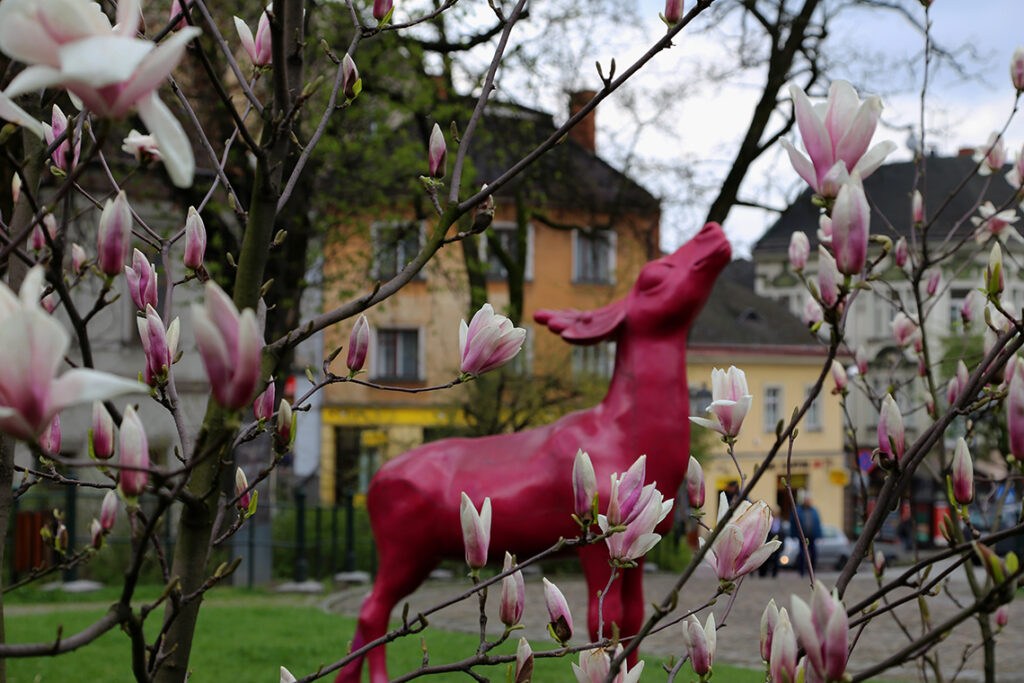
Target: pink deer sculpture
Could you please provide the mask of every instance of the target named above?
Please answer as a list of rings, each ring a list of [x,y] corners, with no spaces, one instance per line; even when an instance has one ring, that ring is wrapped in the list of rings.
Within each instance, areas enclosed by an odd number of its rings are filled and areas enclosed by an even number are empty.
[[[371,592],[362,606],[352,649],[383,636],[394,604],[417,588],[442,558],[464,556],[459,510],[463,490],[477,505],[490,496],[493,511],[489,559],[498,567],[506,549],[522,559],[553,545],[561,537],[574,537],[580,531],[571,516],[573,505],[571,474],[575,453],[581,448],[590,454],[597,476],[602,512],[608,501],[611,474],[625,471],[642,453],[647,455],[646,474],[666,497],[673,496],[685,478],[689,455],[689,408],[685,350],[689,328],[706,301],[718,275],[731,258],[731,248],[719,225],[710,222],[691,240],[675,252],[645,265],[627,297],[595,311],[537,311],[535,318],[572,344],[593,344],[606,339],[617,342],[614,374],[605,398],[593,408],[569,414],[549,425],[516,433],[470,439],[450,438],[422,445],[384,464],[373,479],[368,492],[368,508],[379,557],[379,570]],[[642,566],[624,571],[604,600],[605,636],[615,621],[622,635],[634,634],[643,623]],[[606,586],[611,571],[604,542],[578,550],[589,593],[588,627],[591,639],[598,637],[598,592]],[[388,681],[383,645],[368,652],[371,683]],[[362,660],[350,662],[338,675],[335,683],[359,683]],[[662,534],[672,523],[669,514],[657,530]]]

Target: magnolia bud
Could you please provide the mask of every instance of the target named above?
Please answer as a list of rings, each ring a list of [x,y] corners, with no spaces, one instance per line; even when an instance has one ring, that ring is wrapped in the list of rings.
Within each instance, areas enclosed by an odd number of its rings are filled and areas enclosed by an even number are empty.
[[[275,396],[275,385],[272,378],[271,378],[266,389],[255,399],[253,406],[254,410],[254,414],[257,420],[267,420],[271,418],[274,410]]]
[[[369,344],[369,324],[364,314],[356,322],[351,332],[349,343],[347,358],[347,366],[351,374],[359,372],[364,366]]]
[[[686,484],[688,501],[691,508],[698,509],[704,505],[705,499],[705,483],[703,470],[699,462],[691,455],[689,459],[686,476]]]
[[[805,233],[801,231],[796,231],[792,233],[788,252],[790,263],[794,270],[798,271],[802,271],[806,265],[809,254],[809,241]]]
[[[282,448],[291,445],[293,420],[293,412],[290,404],[287,400],[282,398],[279,405],[278,415],[275,430],[275,439]]]
[[[99,221],[97,259],[97,265],[102,272],[109,276],[115,276],[121,273],[124,266],[130,244],[132,217],[130,207],[123,189],[114,200],[108,200],[103,210]]]
[[[247,490],[249,485],[245,474],[241,467],[237,467],[235,478],[235,494],[238,499],[236,502],[236,507],[241,510],[248,510],[251,499],[251,492]]]
[[[460,515],[465,551],[465,560],[471,569],[477,570],[486,565],[490,537],[491,519],[491,507],[490,498],[485,498],[479,513],[467,494],[463,491],[461,495]]]
[[[912,199],[912,219],[914,223],[920,225],[923,221],[924,217],[923,210],[923,199],[921,193],[917,190],[915,190]],[[904,239],[905,244],[905,237],[900,239]]]
[[[963,437],[959,437],[956,444],[952,464],[951,475],[954,500],[962,505],[966,505],[974,500],[974,471],[973,462],[966,442]]]
[[[446,172],[446,156],[447,152],[445,139],[439,125],[435,123],[429,139],[428,156],[428,164],[429,174],[432,178],[439,179],[444,177]]]
[[[873,560],[874,569],[876,576],[880,577],[883,575],[886,563],[884,553],[880,550],[876,550]]]
[[[357,90],[357,84],[359,80],[359,74],[356,65],[348,53],[343,56],[342,73],[342,91],[347,100],[351,100],[356,98],[359,93]]]
[[[525,603],[525,583],[521,571],[516,571],[502,579],[501,602],[500,600],[499,615],[502,623],[509,627],[518,624],[522,616]],[[514,565],[514,559],[510,553],[506,552],[503,568],[503,572],[508,572]]]
[[[1024,92],[1024,47],[1017,47],[1013,54],[1010,65],[1010,72],[1012,84],[1018,93]]]
[[[72,272],[76,275],[80,275],[84,272],[87,255],[83,247],[76,243],[74,243],[71,248],[72,262]]]
[[[665,22],[671,26],[679,22],[682,16],[684,5],[683,0],[666,0],[664,15],[663,15]]]
[[[392,11],[393,5],[393,0],[374,0],[372,12],[375,19],[379,22],[383,21],[386,16]]]
[[[896,243],[894,251],[894,257],[896,265],[901,268],[905,266],[909,258],[909,248],[905,237],[901,237]]]
[[[115,490],[109,490],[102,501],[99,521],[101,526],[104,531],[110,531],[113,527],[115,522],[118,509],[118,498]]]
[[[148,440],[142,424],[136,412],[132,406],[128,406],[124,413],[119,434],[120,442],[121,464],[132,467],[141,468],[149,468]],[[126,469],[120,469],[119,486],[123,495],[127,498],[134,498],[143,492],[148,481],[148,473],[143,469]]]
[[[1004,628],[1008,623],[1009,616],[1008,611],[1008,605],[1004,604],[997,609],[995,616],[996,625],[1000,628]]]
[[[545,577],[543,581],[544,597],[549,616],[549,631],[555,640],[564,646],[573,635],[573,624],[571,614],[567,602],[559,589]]]
[[[91,523],[90,527],[91,545],[94,549],[98,550],[102,548],[103,542],[103,530],[98,520],[94,518]]]
[[[207,235],[204,223],[197,210],[190,206],[188,212],[185,228],[185,248],[183,260],[185,266],[193,270],[199,269],[203,263],[207,241]]]

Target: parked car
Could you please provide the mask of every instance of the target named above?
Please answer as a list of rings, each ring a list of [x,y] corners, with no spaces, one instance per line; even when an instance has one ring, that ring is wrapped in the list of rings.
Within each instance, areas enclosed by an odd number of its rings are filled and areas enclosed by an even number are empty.
[[[982,505],[971,505],[970,510],[970,523],[982,536],[1017,525],[1021,515],[1021,503],[1009,503],[1002,505],[993,503],[982,509]],[[998,555],[1003,556],[1013,550],[1019,557],[1024,555],[1024,534],[1017,534],[997,541],[992,548]],[[970,531],[965,528],[965,537],[971,538]],[[975,555],[974,560],[976,564],[980,564],[980,560]],[[998,524],[995,523],[998,510],[999,516]]]
[[[851,555],[852,545],[844,533],[837,527],[830,525],[822,525],[822,536],[816,540],[817,567],[840,569]],[[782,553],[779,559],[780,567],[794,569],[798,566],[798,555],[802,550],[800,542],[794,531],[791,535],[788,523],[783,523],[782,531],[784,538]]]

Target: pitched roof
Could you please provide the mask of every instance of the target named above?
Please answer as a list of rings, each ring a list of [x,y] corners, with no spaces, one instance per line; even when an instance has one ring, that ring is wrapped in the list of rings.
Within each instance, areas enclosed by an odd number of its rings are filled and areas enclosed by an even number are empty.
[[[758,295],[750,288],[742,284],[743,273],[750,269],[750,262],[741,260],[732,262],[719,277],[704,308],[691,328],[689,339],[690,344],[744,345],[757,346],[804,346],[818,348],[806,326],[784,306],[770,299]]]
[[[972,175],[977,165],[970,156],[947,157],[927,156],[924,161],[925,216],[935,216],[948,198],[952,196],[928,234],[936,239],[944,239],[950,229],[959,221],[955,234],[959,236],[973,232],[974,226],[968,218],[976,213],[976,206],[986,201],[992,201],[998,209],[1009,201],[1013,192],[1001,173],[988,176]],[[886,235],[894,239],[909,235],[911,224],[911,200],[915,176],[915,163],[907,161],[882,166],[864,181],[864,187],[872,206],[871,229],[873,233]],[[802,230],[808,235],[812,250],[816,250],[819,209],[812,204],[813,190],[807,189],[789,206],[756,244],[754,252],[775,252],[787,250],[792,232]],[[963,189],[954,196],[954,191],[969,177]]]

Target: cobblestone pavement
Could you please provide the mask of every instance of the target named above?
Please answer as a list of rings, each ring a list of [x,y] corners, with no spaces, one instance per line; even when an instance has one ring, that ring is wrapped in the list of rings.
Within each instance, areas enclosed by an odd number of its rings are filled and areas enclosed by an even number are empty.
[[[758,652],[760,615],[770,597],[780,606],[789,606],[791,593],[809,601],[809,583],[792,572],[781,572],[777,578],[746,577],[724,628],[719,631],[717,660],[758,669],[762,666]],[[850,665],[851,673],[882,660],[910,642],[898,623],[890,616],[881,616],[860,635]],[[997,680],[1008,683],[1024,680],[1024,598],[1011,602],[1009,627],[997,637]],[[948,680],[960,664],[964,650],[979,640],[976,622],[968,621],[956,630],[939,646],[943,676]],[[969,588],[964,569],[956,569],[949,578],[946,591],[928,600],[932,623],[941,623],[959,610],[953,599],[967,599]],[[479,617],[475,599],[447,607],[430,618],[431,625],[443,629],[475,633],[479,631]],[[524,616],[525,634],[531,639],[547,639],[546,620],[540,576],[527,576],[527,609]],[[427,582],[409,598],[411,615],[458,594],[466,585],[457,580]],[[580,575],[560,575],[553,578],[567,598],[580,630],[585,622],[586,586]],[[713,594],[717,583],[708,567],[700,567],[680,598],[680,605],[699,605]],[[666,656],[684,651],[678,627],[674,626],[645,640],[642,653]],[[334,611],[355,616],[369,588],[364,586],[333,594],[326,599],[325,608]],[[647,603],[662,600],[674,582],[676,576],[663,573],[651,573],[644,578]],[[877,587],[869,565],[864,564],[847,591],[847,601],[856,601],[870,594]],[[917,603],[913,600],[895,610],[912,635],[921,634]],[[976,651],[967,660],[957,681],[982,681],[982,654]],[[920,679],[915,668],[901,668],[886,673],[889,679],[908,681]],[[489,624],[498,624],[496,590],[488,600]],[[726,609],[727,599],[722,597],[714,608],[718,622]],[[834,572],[820,572],[818,577],[831,586],[838,575]],[[890,600],[896,600],[907,592],[895,592]],[[391,617],[399,615],[400,605]],[[587,642],[577,637],[574,642]]]

